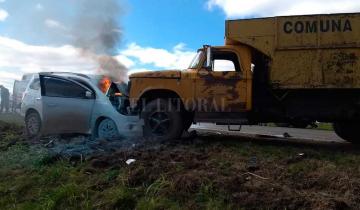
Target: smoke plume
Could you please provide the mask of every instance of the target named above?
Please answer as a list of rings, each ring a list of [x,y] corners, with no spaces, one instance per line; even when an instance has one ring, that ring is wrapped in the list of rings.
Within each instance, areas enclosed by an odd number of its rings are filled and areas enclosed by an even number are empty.
[[[110,77],[115,81],[125,81],[127,78],[127,68],[116,59],[113,57],[117,52],[116,50],[121,41],[122,35],[122,30],[118,21],[121,17],[124,11],[120,6],[118,0],[81,0],[80,10],[76,15],[74,19],[74,24],[71,30],[71,35],[73,38],[75,46],[81,49],[81,55],[89,57],[95,60],[99,64],[98,72]]]

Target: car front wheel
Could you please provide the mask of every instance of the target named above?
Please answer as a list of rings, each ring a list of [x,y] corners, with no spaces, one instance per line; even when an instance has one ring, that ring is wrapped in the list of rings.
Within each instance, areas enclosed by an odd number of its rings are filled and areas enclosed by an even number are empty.
[[[115,139],[119,139],[120,137],[116,123],[112,120],[107,118],[100,122],[97,128],[97,137],[101,139],[111,140]]]

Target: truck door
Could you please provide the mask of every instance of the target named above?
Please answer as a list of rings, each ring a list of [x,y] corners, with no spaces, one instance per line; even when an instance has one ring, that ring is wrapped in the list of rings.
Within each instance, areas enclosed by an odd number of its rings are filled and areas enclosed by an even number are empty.
[[[81,133],[88,133],[90,130],[90,120],[95,100],[95,93],[91,90],[81,84],[74,81],[59,77],[40,75],[43,113],[43,132],[46,134]]]
[[[203,68],[198,71],[196,85],[196,93],[198,109],[199,112],[242,112],[246,111],[246,83],[245,74],[241,67],[240,60],[236,52],[230,51],[226,49],[222,50],[217,49],[212,51],[211,60],[212,69]]]

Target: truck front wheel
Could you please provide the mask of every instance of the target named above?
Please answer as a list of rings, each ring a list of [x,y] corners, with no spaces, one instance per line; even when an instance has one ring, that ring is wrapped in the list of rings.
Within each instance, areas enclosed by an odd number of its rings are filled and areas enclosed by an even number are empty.
[[[157,99],[148,103],[143,109],[141,113],[141,117],[144,121],[144,125],[143,132],[145,138],[148,139],[171,140],[180,138],[183,131],[183,121],[181,111],[176,109],[176,108],[171,102],[164,99]]]
[[[360,144],[360,130],[359,132],[360,127],[360,123],[339,122],[338,122],[337,122],[333,124],[334,130],[337,135],[343,139],[354,144]]]

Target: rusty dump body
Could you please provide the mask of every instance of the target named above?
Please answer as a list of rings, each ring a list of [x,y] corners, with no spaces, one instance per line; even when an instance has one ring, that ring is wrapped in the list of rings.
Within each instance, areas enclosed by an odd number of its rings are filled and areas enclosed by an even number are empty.
[[[269,122],[285,122],[295,124],[303,127],[314,121],[331,122],[360,122],[360,13],[354,14],[342,14],[291,16],[241,20],[228,20],[225,24],[225,46],[205,46],[199,50],[198,54],[188,69],[137,73],[130,76],[130,107],[138,115],[148,103],[156,99],[176,99],[180,102],[183,122],[212,122],[220,124],[253,124]]]

